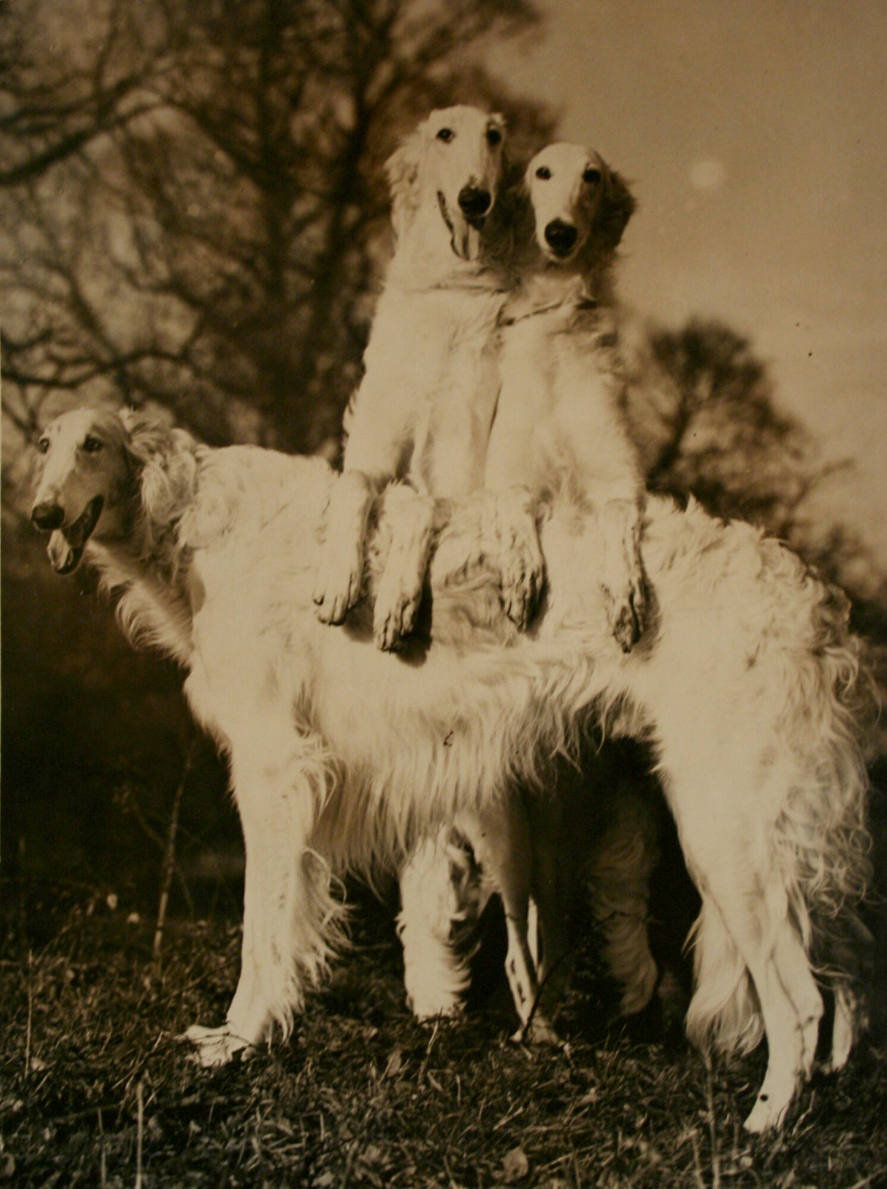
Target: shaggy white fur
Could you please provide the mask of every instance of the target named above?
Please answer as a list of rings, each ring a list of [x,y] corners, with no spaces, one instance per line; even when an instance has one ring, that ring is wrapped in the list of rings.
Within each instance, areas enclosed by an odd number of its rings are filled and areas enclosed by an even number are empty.
[[[365,374],[348,410],[342,478],[331,489],[315,596],[321,621],[340,624],[361,593],[365,525],[374,496],[391,479],[410,479],[391,508],[392,549],[376,591],[374,631],[379,648],[390,649],[412,628],[421,595],[433,535],[434,497],[460,496],[482,485],[487,440],[497,393],[495,354],[497,320],[511,280],[485,249],[481,235],[493,210],[502,171],[503,119],[465,105],[434,111],[387,162],[396,247],[376,309],[364,360]]]
[[[332,632],[318,622],[312,602],[321,515],[335,476],[324,462],[242,447],[208,451],[180,436],[109,415],[77,410],[47,430],[33,518],[52,533],[48,553],[57,570],[71,569],[84,553],[120,597],[120,619],[131,635],[141,634],[187,665],[185,689],[194,712],[227,751],[247,849],[241,976],[224,1025],[188,1029],[203,1064],[217,1064],[267,1037],[275,1021],[288,1033],[308,985],[320,977],[335,946],[342,909],[332,891],[333,871],[395,861],[442,826],[496,804],[512,785],[544,774],[544,757],[573,748],[590,715],[605,722],[610,708],[629,702],[658,750],[660,774],[704,908],[695,934],[696,988],[688,1025],[695,1041],[733,1051],[767,1035],[767,1073],[746,1126],[755,1131],[779,1124],[813,1062],[821,1004],[810,955],[836,993],[833,1064],[845,1058],[853,1022],[849,971],[837,961],[867,879],[866,780],[857,738],[861,677],[858,643],[848,632],[846,599],[817,580],[789,550],[741,523],[721,524],[692,505],[683,513],[661,498],[648,501],[641,553],[652,590],[650,628],[627,656],[612,637],[600,588],[575,582],[574,558],[600,544],[596,516],[555,501],[540,531],[550,584],[538,626],[522,634],[501,614],[497,576],[473,575],[461,590],[436,584],[479,533],[476,504],[458,504],[432,558],[432,643],[400,657],[378,651],[363,623]],[[385,503],[372,539],[374,574],[385,557]]]
[[[543,148],[526,166],[521,195],[513,204],[513,254],[521,281],[503,306],[499,344],[500,389],[483,476],[491,518],[486,537],[499,543],[485,552],[501,561],[503,600],[507,610],[526,587],[537,588],[542,571],[524,572],[525,558],[539,557],[536,521],[540,504],[564,494],[573,504],[595,510],[600,528],[600,549],[576,557],[577,581],[601,587],[613,635],[627,653],[637,641],[644,627],[645,593],[639,543],[644,494],[641,469],[622,414],[623,378],[616,343],[612,272],[617,247],[635,204],[623,179],[597,154],[580,146],[560,143]],[[533,970],[518,958],[529,940],[522,934],[523,900],[531,892],[539,908],[543,960],[538,973],[543,982],[560,956],[557,929],[564,907],[545,895],[531,869],[520,873],[523,847],[509,857],[507,839],[518,837],[515,823],[487,821],[481,836],[469,833],[495,861],[499,881],[514,892],[514,902],[507,906],[510,979],[516,1003],[535,999],[538,992]],[[608,920],[626,922],[622,947],[607,945],[608,953],[618,954],[619,976],[627,980],[623,1003],[639,1011],[654,988],[643,918],[633,916],[635,872],[622,869],[625,903],[613,910],[614,882],[595,909]],[[445,969],[445,953],[421,969],[412,962],[409,946],[418,929],[404,929],[407,986],[422,986],[413,1003],[435,1004],[429,973]],[[452,865],[452,840],[440,852],[435,878],[429,843],[420,856],[424,879],[408,881],[413,897],[428,886],[438,908],[446,901],[434,891]],[[546,831],[543,823],[532,833],[534,866],[550,869],[557,863],[551,851],[560,840]],[[450,987],[462,981],[456,970],[441,981],[437,1010],[452,1010]],[[427,925],[430,907],[404,897],[403,923],[414,910]],[[447,936],[445,921],[432,926],[420,952],[424,962],[433,937]],[[636,966],[633,972],[628,938],[637,941]],[[457,904],[458,919],[467,911]]]
[[[537,152],[526,169],[525,184],[532,212],[532,244],[521,267],[521,282],[504,307],[500,362],[501,389],[489,441],[484,487],[508,493],[503,516],[513,501],[508,489],[523,488],[538,500],[566,488],[572,501],[596,509],[604,548],[598,556],[588,558],[587,582],[597,582],[603,589],[614,636],[628,652],[643,631],[645,595],[639,541],[644,492],[641,468],[621,411],[624,383],[617,350],[611,274],[616,250],[635,203],[623,179],[594,152],[577,145],[559,143]],[[512,534],[528,532],[525,513],[519,512]]]

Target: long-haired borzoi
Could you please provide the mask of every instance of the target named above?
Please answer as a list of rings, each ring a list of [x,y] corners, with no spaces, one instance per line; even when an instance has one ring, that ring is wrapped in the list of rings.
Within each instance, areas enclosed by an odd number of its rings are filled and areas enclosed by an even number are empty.
[[[637,642],[644,625],[644,586],[639,547],[644,488],[640,463],[628,432],[622,408],[624,381],[617,351],[612,272],[615,253],[636,203],[623,179],[596,153],[576,145],[558,143],[539,151],[528,164],[524,179],[533,223],[520,269],[520,284],[504,306],[499,365],[501,386],[486,459],[484,486],[493,491],[527,487],[535,498],[550,498],[558,488],[567,488],[573,501],[592,510],[600,523],[601,555],[584,559],[589,568],[587,580],[602,585],[614,634],[626,652]]]
[[[472,502],[456,505],[431,561],[432,634],[439,617],[464,620],[471,647],[435,644],[402,658],[379,651],[359,622],[336,632],[318,622],[312,599],[321,515],[335,477],[325,462],[248,447],[201,449],[186,435],[111,414],[79,409],[54,421],[40,438],[41,466],[32,517],[49,537],[48,555],[58,572],[71,571],[85,554],[119,595],[118,616],[128,636],[152,642],[187,667],[185,690],[193,711],[226,749],[246,846],[241,977],[223,1025],[188,1029],[203,1064],[217,1064],[268,1036],[276,1020],[288,1034],[307,987],[321,975],[334,948],[341,911],[330,884],[336,868],[369,869],[375,860],[394,860],[460,813],[496,803],[513,783],[543,773],[542,757],[570,748],[589,714],[605,720],[608,706],[630,701],[638,724],[658,750],[658,768],[703,905],[694,932],[696,987],[687,1022],[691,1037],[729,1051],[748,1049],[766,1034],[768,1071],[745,1126],[757,1131],[778,1124],[813,1063],[822,1004],[812,962],[835,997],[830,1063],[841,1066],[853,1041],[855,1014],[850,972],[838,959],[867,878],[866,779],[857,739],[861,672],[858,643],[846,630],[846,599],[817,580],[790,551],[744,524],[715,522],[694,505],[682,512],[661,498],[648,500],[641,550],[652,593],[649,630],[627,656],[613,639],[600,589],[573,580],[575,555],[598,546],[595,521],[566,503],[555,502],[540,529],[549,583],[542,612],[532,630],[521,633],[502,613],[497,580],[436,588],[436,566],[448,575],[478,529]],[[371,544],[377,573],[385,550],[385,506]]]
[[[421,596],[433,534],[434,497],[461,496],[482,486],[487,439],[497,393],[495,355],[497,320],[510,286],[506,264],[484,249],[482,237],[495,206],[503,165],[504,123],[501,118],[464,105],[434,111],[387,161],[396,247],[378,301],[364,358],[364,375],[347,412],[342,476],[331,489],[315,595],[320,620],[338,625],[360,596],[364,571],[364,539],[372,500],[389,480],[408,478],[410,482],[390,494],[392,551],[375,593],[375,637],[380,648],[392,649],[412,626]],[[515,617],[524,619],[535,592],[528,584],[542,566],[537,554],[521,570],[527,575],[526,594],[515,599]]]
[[[533,156],[510,203],[512,260],[519,282],[503,306],[497,358],[500,386],[483,476],[491,522],[478,546],[505,559],[518,541],[531,541],[530,554],[538,554],[535,509],[561,492],[597,519],[601,549],[576,557],[575,567],[586,566],[584,582],[601,586],[614,636],[626,653],[637,642],[644,625],[645,594],[639,544],[644,493],[640,464],[621,412],[624,384],[617,346],[612,272],[617,248],[636,204],[625,182],[597,153],[576,145],[554,144]],[[488,811],[485,822],[464,827],[479,864],[468,869],[478,875],[491,866],[505,902],[509,936],[508,976],[516,1002],[536,999],[539,985],[564,958],[563,908],[552,889],[556,887],[558,828],[548,831],[544,806],[535,806],[533,829],[521,815],[521,803],[514,798],[499,815]],[[467,964],[442,941],[451,933],[450,920],[434,920],[433,909],[450,911],[461,922],[483,901],[454,854],[453,839],[441,834],[437,861],[429,838],[403,869],[401,922],[407,988],[418,1015],[448,1012],[467,978]],[[651,987],[652,962],[644,931],[630,907],[637,903],[635,873],[624,871],[628,932],[638,944],[634,971],[622,939],[607,942],[608,953],[619,953],[624,1003],[640,1010]],[[512,925],[529,893],[537,908],[542,962],[529,963],[521,928]],[[506,575],[520,569],[518,558],[499,566]],[[544,1023],[534,1016],[536,1035],[546,1035]],[[446,876],[452,868],[457,878],[448,890]],[[441,950],[432,957],[435,939],[441,939]],[[409,952],[415,944],[421,962]]]
[[[321,621],[340,624],[362,589],[367,521],[374,497],[390,480],[408,480],[388,492],[390,548],[374,594],[374,635],[380,649],[393,649],[413,626],[425,579],[439,499],[463,496],[482,487],[488,435],[498,391],[496,358],[500,312],[513,280],[508,255],[499,245],[508,242],[507,229],[489,223],[499,217],[497,199],[503,172],[504,122],[500,116],[462,105],[432,112],[386,162],[396,246],[377,305],[364,360],[364,377],[346,412],[343,473],[330,490],[315,596]],[[461,824],[504,900],[510,935],[506,968],[514,997],[526,1021],[536,998],[537,982],[525,926],[532,883],[528,826],[516,797],[495,806],[483,805],[478,819],[466,814]],[[498,552],[507,563],[502,585],[506,610],[523,626],[541,588],[542,559],[535,533],[525,532]],[[423,973],[422,989],[413,983],[420,932],[406,928],[403,934],[409,996],[417,1014],[437,1014],[448,1009],[461,976],[456,973],[436,987]],[[420,885],[407,868],[402,894],[406,921]],[[529,518],[529,508],[512,494],[509,500]],[[545,1026],[536,1014],[534,1032],[541,1035]]]

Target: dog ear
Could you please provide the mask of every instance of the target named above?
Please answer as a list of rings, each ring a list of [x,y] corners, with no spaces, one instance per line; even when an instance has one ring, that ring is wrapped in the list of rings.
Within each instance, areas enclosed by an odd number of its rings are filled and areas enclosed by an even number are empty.
[[[138,478],[140,500],[148,526],[154,526],[155,531],[166,529],[177,521],[192,500],[195,487],[197,466],[194,440],[182,430],[169,428],[144,418],[136,410],[126,409],[121,411],[120,418],[126,432],[124,447],[133,474]]]
[[[508,155],[503,155],[501,176],[494,206],[484,225],[483,238],[486,254],[504,266],[519,267],[535,244],[533,212],[525,177],[526,163],[512,160]]]
[[[624,230],[636,208],[636,202],[626,182],[618,172],[608,170],[605,174],[605,190],[595,222],[595,231],[598,242],[604,249],[614,250],[621,240]]]
[[[418,131],[407,138],[392,154],[384,164],[392,202],[391,217],[395,235],[399,240],[407,229],[419,205],[419,191],[418,182],[422,139]]]

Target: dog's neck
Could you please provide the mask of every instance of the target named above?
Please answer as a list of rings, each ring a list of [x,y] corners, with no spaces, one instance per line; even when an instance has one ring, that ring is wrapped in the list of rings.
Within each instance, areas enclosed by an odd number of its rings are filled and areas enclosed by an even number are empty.
[[[171,580],[165,579],[158,568],[147,564],[130,549],[117,542],[89,542],[86,556],[99,572],[102,586],[111,593],[119,595],[116,610],[117,618],[126,637],[135,646],[148,645],[185,666],[189,664],[192,653],[192,617],[187,588],[187,566]]]
[[[504,324],[509,325],[526,319],[544,316],[574,319],[579,317],[595,321],[604,319],[615,303],[610,267],[603,266],[590,270],[543,260],[540,255],[534,265],[524,270],[520,283],[506,304],[502,318]]]
[[[180,546],[176,527],[170,524],[156,524],[145,518],[136,486],[122,513],[117,531],[100,539],[92,538],[85,548],[85,559],[98,571],[102,587],[117,598],[116,614],[124,634],[133,645],[152,647],[183,665],[188,665],[192,651],[192,613],[188,579],[190,554]]]
[[[505,291],[508,285],[504,274],[492,264],[485,251],[482,233],[472,228],[464,235],[447,224],[435,195],[427,195],[414,212],[398,238],[385,283],[407,292],[427,292],[431,290],[460,290]],[[470,258],[464,258],[457,253],[456,246],[471,253]]]

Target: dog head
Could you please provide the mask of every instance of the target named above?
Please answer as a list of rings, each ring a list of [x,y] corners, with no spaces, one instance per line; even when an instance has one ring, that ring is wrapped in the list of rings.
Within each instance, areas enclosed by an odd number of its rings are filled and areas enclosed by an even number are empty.
[[[385,164],[392,197],[392,219],[396,236],[400,239],[407,233],[420,209],[433,208],[448,236],[452,252],[461,259],[475,260],[480,250],[480,231],[495,202],[501,173],[505,130],[504,118],[469,106],[459,105],[434,111],[395,152]]]
[[[526,170],[525,183],[533,211],[536,242],[545,259],[563,264],[575,261],[597,263],[601,256],[614,251],[635,208],[635,201],[622,177],[610,169],[598,154],[581,146],[567,143],[557,143],[548,146],[534,156]]]
[[[36,528],[50,534],[47,552],[54,570],[64,575],[76,569],[90,540],[119,543],[132,534],[136,510],[140,509],[142,539],[132,547],[146,546],[152,533],[167,531],[174,524],[193,494],[196,466],[193,440],[185,433],[146,420],[133,410],[78,408],[60,415],[45,428],[37,442],[38,464],[31,518]]]
[[[79,408],[60,415],[45,428],[37,442],[38,460],[37,480],[31,518],[37,529],[50,533],[47,551],[52,567],[61,574],[72,572],[80,562],[86,543],[95,535],[112,534],[119,530],[121,514],[132,485],[133,470],[127,444],[127,432],[119,416],[109,410]]]

